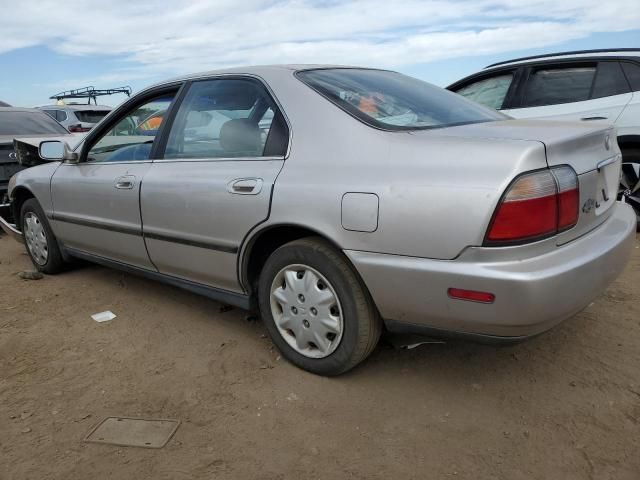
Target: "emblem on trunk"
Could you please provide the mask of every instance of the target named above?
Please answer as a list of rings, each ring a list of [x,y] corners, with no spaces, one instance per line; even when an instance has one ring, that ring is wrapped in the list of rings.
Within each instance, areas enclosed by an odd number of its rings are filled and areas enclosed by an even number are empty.
[[[9,159],[17,160],[17,156],[16,152],[13,152],[9,153]]]

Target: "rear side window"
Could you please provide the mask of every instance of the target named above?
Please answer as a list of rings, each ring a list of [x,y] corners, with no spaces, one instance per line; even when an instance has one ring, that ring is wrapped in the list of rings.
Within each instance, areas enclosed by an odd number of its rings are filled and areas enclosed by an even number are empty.
[[[622,67],[628,81],[633,91],[640,91],[640,65],[634,63],[626,62],[622,62]]]
[[[252,79],[217,79],[195,82],[191,86],[180,107],[170,132],[164,157],[168,159],[176,158],[232,158],[274,156],[284,156],[287,148],[288,132],[282,115],[262,84]]]
[[[67,114],[65,111],[61,110],[57,110],[55,116],[56,120],[57,120],[60,122],[65,121],[67,118]]]
[[[505,116],[453,93],[413,78],[395,72],[387,71],[349,68],[336,68],[300,71],[296,75],[300,80],[352,116],[373,127],[388,130],[408,130],[436,128],[506,119]]]
[[[483,79],[465,86],[455,92],[469,99],[486,106],[497,110],[502,108],[506,96],[513,79],[513,74],[510,73]]]
[[[618,62],[608,61],[610,62],[599,62],[595,80],[591,97],[592,98],[598,98],[627,93],[629,92],[629,86],[623,73],[622,68]]]
[[[80,111],[75,111],[75,114],[79,121],[89,123],[97,123],[109,113],[108,111],[103,111],[99,110],[95,111],[89,110],[84,110]]]
[[[595,77],[596,70],[595,66],[589,66],[558,68],[542,68],[533,70],[530,74],[525,86],[523,107],[532,107],[583,101],[590,99],[591,88]]]

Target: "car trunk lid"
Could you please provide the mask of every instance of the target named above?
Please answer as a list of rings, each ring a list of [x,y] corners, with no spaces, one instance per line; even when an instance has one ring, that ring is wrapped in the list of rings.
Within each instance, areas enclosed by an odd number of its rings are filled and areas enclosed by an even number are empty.
[[[557,243],[562,244],[572,240],[595,228],[608,217],[616,200],[621,164],[621,156],[614,127],[608,125],[568,122],[555,122],[535,120],[507,120],[440,129],[437,135],[470,137],[500,140],[504,139],[542,142],[545,148],[546,158],[549,167],[564,165],[570,165],[578,175],[580,194],[578,223],[572,228],[558,235]]]

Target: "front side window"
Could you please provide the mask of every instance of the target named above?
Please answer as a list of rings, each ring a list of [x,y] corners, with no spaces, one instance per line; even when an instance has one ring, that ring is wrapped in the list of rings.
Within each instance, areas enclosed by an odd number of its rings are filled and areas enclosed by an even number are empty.
[[[523,106],[530,107],[550,105],[584,101],[589,99],[596,71],[595,66],[584,66],[582,67],[552,68],[543,68],[535,70],[530,74],[525,86]]]
[[[164,117],[172,102],[175,94],[171,93],[156,97],[137,107],[118,119],[113,127],[99,138],[90,148],[87,155],[87,161],[96,162],[140,161],[149,159],[153,143]]]
[[[224,158],[257,157],[276,155],[285,155],[286,143],[274,146],[274,139],[281,136],[283,128],[282,116],[269,95],[261,84],[251,79],[215,79],[196,82],[191,86],[180,107],[170,133],[164,158],[184,158],[188,159],[203,158]]]
[[[465,86],[455,92],[469,99],[486,106],[497,110],[501,109],[508,91],[513,79],[513,74],[510,73],[483,79]]]
[[[296,74],[298,78],[346,112],[371,126],[387,130],[404,130],[436,128],[505,119],[506,117],[448,91],[419,80],[395,72],[349,68],[333,68],[301,71]]]

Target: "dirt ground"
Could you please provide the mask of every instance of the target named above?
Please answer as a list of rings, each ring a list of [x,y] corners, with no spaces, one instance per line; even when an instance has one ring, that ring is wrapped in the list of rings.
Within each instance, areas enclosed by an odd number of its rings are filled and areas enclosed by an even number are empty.
[[[261,323],[247,320],[245,312],[235,309],[225,312],[218,303],[181,290],[91,264],[37,281],[21,280],[15,273],[31,267],[23,247],[4,235],[0,239],[0,479],[188,479],[383,478],[387,479],[438,478],[481,479],[640,479],[640,239],[626,271],[610,289],[582,313],[543,336],[515,346],[495,347],[464,343],[433,344],[402,351],[383,343],[361,367],[336,379],[320,378],[297,369],[278,357]],[[133,416],[180,419],[183,423],[166,447],[156,450],[83,443],[84,435],[105,416]],[[111,309],[118,317],[107,323],[95,323],[89,315]]]

